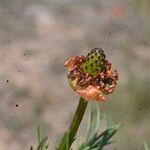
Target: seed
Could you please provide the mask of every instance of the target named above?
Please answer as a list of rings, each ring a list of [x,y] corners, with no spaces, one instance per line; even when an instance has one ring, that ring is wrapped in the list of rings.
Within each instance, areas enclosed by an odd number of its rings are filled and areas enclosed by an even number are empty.
[[[98,59],[101,59],[101,56],[98,56]]]
[[[101,54],[103,54],[104,53],[102,49],[101,48],[97,51]]]
[[[104,53],[102,55],[103,60],[104,59],[106,58],[106,57]]]
[[[95,53],[96,52],[96,48],[95,48],[91,50],[91,53]]]
[[[98,62],[97,58],[95,61],[96,65]]]
[[[92,55],[91,58],[92,59],[95,57]]]
[[[92,68],[93,64],[93,63],[91,63],[90,65]]]
[[[85,67],[86,70],[88,68],[86,64]]]
[[[91,54],[89,52],[86,57],[87,57]]]

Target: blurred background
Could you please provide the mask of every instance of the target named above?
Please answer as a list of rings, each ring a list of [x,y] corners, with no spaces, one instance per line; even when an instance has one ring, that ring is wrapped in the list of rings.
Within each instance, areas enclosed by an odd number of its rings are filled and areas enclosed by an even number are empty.
[[[63,65],[65,61],[69,56],[75,55],[85,55],[93,48],[100,47],[105,51],[107,58],[113,62],[113,67],[117,69],[119,73],[119,83],[114,93],[107,97],[108,101],[100,104],[102,123],[100,127],[104,129],[105,115],[109,123],[116,123],[121,122],[121,128],[114,138],[116,142],[111,146],[105,149],[114,150],[143,150],[143,139],[150,143],[150,49],[150,0],[75,0],[4,0],[0,0],[0,150],[28,150],[31,144],[36,145],[36,128],[39,123],[43,132],[47,133],[49,137],[50,149],[54,149],[55,144],[60,136],[67,128],[74,113],[78,100],[78,96],[69,88],[66,77],[66,71]],[[87,126],[84,120],[81,127],[81,135]]]

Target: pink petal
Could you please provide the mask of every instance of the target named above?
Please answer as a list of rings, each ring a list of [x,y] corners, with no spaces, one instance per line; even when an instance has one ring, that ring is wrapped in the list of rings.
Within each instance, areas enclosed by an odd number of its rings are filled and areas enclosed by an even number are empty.
[[[92,100],[101,101],[105,101],[106,100],[101,94],[101,92],[97,87],[90,85],[86,88],[84,89],[77,89],[76,92],[82,97],[86,100]]]
[[[66,61],[64,65],[68,70],[68,71],[72,71],[74,67],[76,58],[78,57],[76,56],[72,56],[74,57],[71,57]]]

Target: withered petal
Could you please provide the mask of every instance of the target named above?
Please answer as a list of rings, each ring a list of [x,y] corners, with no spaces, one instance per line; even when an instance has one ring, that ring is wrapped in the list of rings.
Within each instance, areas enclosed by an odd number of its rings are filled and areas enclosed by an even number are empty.
[[[77,57],[78,56],[72,56],[74,57],[70,57],[69,60],[68,58],[64,65],[68,70],[68,71],[72,71],[74,69],[75,61]]]
[[[91,85],[87,86],[86,88],[76,89],[76,92],[82,97],[86,100],[92,100],[101,101],[105,101],[106,100],[102,95],[101,91],[96,87]]]
[[[118,76],[117,70],[113,70],[112,65],[112,63],[105,58],[102,50],[100,52],[95,49],[85,57],[86,56],[73,56],[68,59],[65,63],[64,65],[66,68],[68,72],[67,77],[69,81],[69,83],[72,89],[78,94],[86,100],[105,101],[105,99],[102,94],[109,94],[113,92],[117,84]],[[103,64],[100,67],[99,64]],[[99,63],[98,62],[99,59]]]

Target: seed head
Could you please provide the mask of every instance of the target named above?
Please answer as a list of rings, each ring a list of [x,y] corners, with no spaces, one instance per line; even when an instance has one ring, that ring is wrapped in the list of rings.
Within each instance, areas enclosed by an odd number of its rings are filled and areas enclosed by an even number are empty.
[[[74,91],[82,97],[87,100],[91,99],[94,100],[102,101],[106,99],[101,95],[104,94],[109,94],[113,92],[115,88],[117,83],[118,77],[117,71],[112,69],[112,63],[107,60],[106,61],[106,57],[102,49],[100,48],[93,48],[90,53],[88,53],[86,57],[84,56],[74,56],[68,59],[65,63],[65,67],[66,67],[68,71],[68,75],[67,76],[70,84]]]
[[[83,70],[83,73],[88,74],[92,76],[95,76],[104,69],[105,60],[105,56],[103,50],[99,48],[96,48],[92,50],[91,51],[86,57],[85,60],[81,65],[81,69]]]

